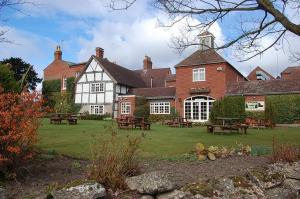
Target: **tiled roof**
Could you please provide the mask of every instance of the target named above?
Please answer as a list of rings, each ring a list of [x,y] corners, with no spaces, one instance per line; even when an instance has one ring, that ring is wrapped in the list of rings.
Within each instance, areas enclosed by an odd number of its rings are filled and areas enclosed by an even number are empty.
[[[132,94],[139,96],[144,96],[147,98],[175,98],[176,90],[176,88],[174,87],[158,87],[154,88],[136,88],[130,89],[129,93]]]
[[[109,61],[108,59],[104,58],[104,59],[93,56],[93,57],[99,61],[99,62],[105,69],[118,83],[126,85],[133,87],[145,87],[145,83],[143,81],[138,75],[138,74],[128,69],[116,64]]]
[[[257,80],[257,76],[256,72],[258,71],[262,71],[263,72],[271,79],[275,79],[274,77],[263,69],[261,67],[257,66],[254,70],[251,71],[247,77],[248,79],[252,81],[253,80]]]
[[[136,73],[137,73],[144,82],[146,86],[147,87],[151,87],[151,77],[152,79],[152,87],[164,87],[165,85],[165,80],[171,73],[171,72],[170,68],[159,68],[155,69],[139,70],[137,70],[133,71]]]
[[[284,70],[281,74],[286,74],[288,75],[288,79],[300,79],[300,66],[295,66],[293,67],[289,67]]]
[[[300,70],[300,66],[294,66],[292,67],[288,67],[283,71],[281,72],[284,73],[291,73],[295,71]]]
[[[175,67],[186,66],[196,65],[214,63],[218,63],[227,62],[224,58],[219,55],[216,51],[212,49],[207,49],[209,50],[198,50],[188,57],[176,65]]]
[[[171,74],[173,75],[169,75],[166,77],[166,81],[176,81],[176,74]]]
[[[300,80],[268,80],[264,81],[249,81],[239,82],[234,84],[228,85],[227,90],[227,95],[264,95],[281,94],[285,94],[300,93]]]

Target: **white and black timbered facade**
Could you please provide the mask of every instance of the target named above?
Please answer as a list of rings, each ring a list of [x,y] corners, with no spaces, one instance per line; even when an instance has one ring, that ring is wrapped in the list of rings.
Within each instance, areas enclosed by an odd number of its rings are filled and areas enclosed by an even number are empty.
[[[128,85],[123,85],[122,82],[119,82],[114,73],[118,72],[118,68],[122,67],[112,63],[105,59],[98,59],[94,56],[92,56],[86,65],[83,71],[76,81],[75,99],[75,103],[83,105],[82,106],[80,113],[87,112],[90,114],[95,114],[99,115],[106,114],[110,114],[114,117],[118,116],[117,115],[118,109],[118,96],[123,94],[123,95],[128,93],[129,87]]]

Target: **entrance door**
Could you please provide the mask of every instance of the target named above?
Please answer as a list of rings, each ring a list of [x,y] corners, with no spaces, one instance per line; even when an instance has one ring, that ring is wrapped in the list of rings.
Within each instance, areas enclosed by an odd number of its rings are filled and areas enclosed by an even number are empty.
[[[185,118],[186,118],[194,122],[205,122],[209,120],[209,114],[211,110],[212,104],[214,100],[213,98],[206,96],[194,96],[196,97],[192,97],[185,100],[184,105],[184,112]]]

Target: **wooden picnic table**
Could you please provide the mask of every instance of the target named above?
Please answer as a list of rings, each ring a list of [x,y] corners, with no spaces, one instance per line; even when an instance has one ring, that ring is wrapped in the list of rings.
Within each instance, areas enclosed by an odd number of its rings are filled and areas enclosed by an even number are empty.
[[[145,118],[141,117],[133,117],[127,116],[129,117],[125,117],[117,118],[117,122],[118,126],[119,129],[128,128],[135,129],[137,128],[145,130],[150,130],[151,126],[151,123],[145,120]]]
[[[221,130],[222,132],[229,131],[230,133],[234,131],[237,131],[235,132],[239,133],[241,129],[241,131],[242,133],[247,134],[248,125],[240,123],[241,118],[231,118],[221,117],[217,117],[216,120],[219,121],[221,121],[216,124],[210,124],[206,125],[207,127],[207,132],[212,133],[214,133],[216,129],[217,128]]]
[[[65,120],[70,124],[77,124],[77,115],[76,115],[69,113],[54,113],[50,118],[50,124],[61,124],[63,120]]]

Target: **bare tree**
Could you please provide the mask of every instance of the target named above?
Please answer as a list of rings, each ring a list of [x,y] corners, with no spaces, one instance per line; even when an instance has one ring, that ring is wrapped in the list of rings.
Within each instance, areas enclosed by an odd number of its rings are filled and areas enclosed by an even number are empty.
[[[182,51],[191,46],[200,44],[196,37],[191,38],[189,33],[197,31],[199,33],[209,29],[215,22],[222,22],[230,19],[234,29],[234,34],[230,35],[224,43],[218,49],[234,47],[248,57],[242,59],[243,61],[248,60],[258,55],[262,54],[272,47],[278,45],[282,44],[288,34],[300,36],[300,18],[299,14],[300,4],[300,0],[153,0],[153,5],[168,14],[170,21],[164,26],[171,26],[182,21],[185,21],[185,31],[179,36],[173,38],[173,45],[177,50]],[[134,4],[137,0],[111,0],[110,7],[115,10],[127,9]],[[269,43],[262,45],[262,39],[268,37]],[[189,18],[197,19],[197,23],[190,23]]]
[[[7,18],[3,18],[3,13],[6,9],[10,9],[15,10],[19,12],[23,12],[19,8],[20,5],[30,3],[24,0],[0,0],[0,22],[4,23],[5,22],[7,21]],[[4,42],[11,43],[13,42],[5,37],[7,36],[5,36],[8,31],[9,30],[1,30],[0,28],[0,43]]]

